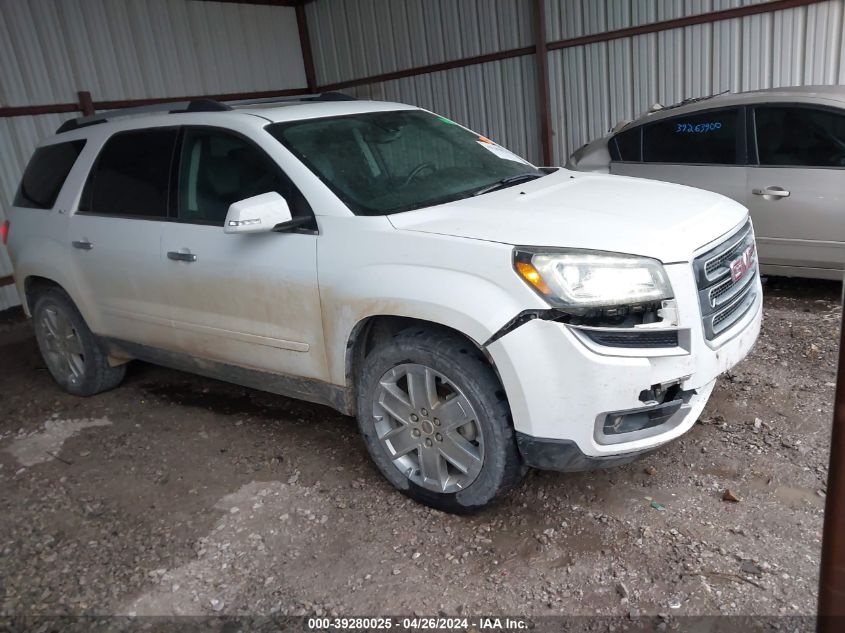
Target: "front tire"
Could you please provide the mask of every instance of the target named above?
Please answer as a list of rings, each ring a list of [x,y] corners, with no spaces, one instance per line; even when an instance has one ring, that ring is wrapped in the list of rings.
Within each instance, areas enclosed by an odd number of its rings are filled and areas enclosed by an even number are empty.
[[[124,378],[126,366],[111,367],[98,342],[69,296],[60,288],[51,288],[40,292],[36,296],[32,313],[36,337],[41,354],[54,380],[67,392],[79,396],[90,396],[116,387]]]
[[[358,424],[368,452],[385,478],[406,495],[420,502],[445,511],[463,513],[479,509],[492,502],[521,480],[525,470],[515,441],[508,404],[498,379],[486,360],[470,342],[452,333],[423,328],[410,328],[399,333],[375,348],[364,360],[358,388]]]

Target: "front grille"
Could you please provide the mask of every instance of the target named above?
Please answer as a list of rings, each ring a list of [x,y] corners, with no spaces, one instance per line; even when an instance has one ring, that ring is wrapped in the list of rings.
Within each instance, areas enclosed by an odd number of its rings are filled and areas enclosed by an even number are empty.
[[[730,264],[740,257],[750,246],[754,245],[754,235],[750,221],[717,246],[695,258],[693,265],[699,295],[699,299],[706,340],[715,339],[743,316],[755,302],[757,294],[758,265],[755,252],[754,263],[740,279],[733,281]]]

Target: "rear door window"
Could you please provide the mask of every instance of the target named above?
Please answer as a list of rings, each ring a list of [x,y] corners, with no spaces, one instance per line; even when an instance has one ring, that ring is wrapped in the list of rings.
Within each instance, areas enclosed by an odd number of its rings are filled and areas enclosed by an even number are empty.
[[[178,132],[176,128],[155,128],[144,130],[134,130],[115,134],[104,145],[87,181],[80,210],[97,214],[159,219],[167,218],[168,208],[170,172]]]
[[[654,163],[736,165],[739,161],[739,149],[741,137],[738,133],[740,126],[739,121],[740,113],[739,109],[723,109],[667,118],[644,126],[642,144],[643,161]]]
[[[85,140],[77,140],[68,142],[59,143],[38,148],[33,155],[26,168],[13,203],[17,207],[44,209],[52,208],[69,173],[85,145]]]
[[[223,226],[230,205],[235,202],[269,192],[277,192],[285,198],[294,217],[311,216],[311,210],[304,197],[271,158],[260,148],[252,142],[238,135],[214,128],[186,128],[182,144],[179,173],[178,218],[183,221]]]
[[[845,167],[845,114],[829,110],[792,106],[761,106],[755,108],[755,131],[759,164],[766,166]]]

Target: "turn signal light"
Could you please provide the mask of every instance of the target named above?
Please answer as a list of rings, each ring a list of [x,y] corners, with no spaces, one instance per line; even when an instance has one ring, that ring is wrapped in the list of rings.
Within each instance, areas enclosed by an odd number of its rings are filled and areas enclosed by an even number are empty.
[[[527,281],[541,292],[544,294],[551,294],[551,291],[540,274],[531,263],[523,261],[516,261],[515,266],[519,274]]]
[[[5,245],[8,240],[9,231],[10,227],[10,222],[6,219],[0,226],[0,239],[2,239],[2,243]]]

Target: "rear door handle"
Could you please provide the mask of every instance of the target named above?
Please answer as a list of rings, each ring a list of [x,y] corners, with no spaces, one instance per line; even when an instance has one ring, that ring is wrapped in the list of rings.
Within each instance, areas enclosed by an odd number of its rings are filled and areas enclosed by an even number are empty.
[[[177,261],[194,262],[197,260],[197,256],[189,252],[175,251],[167,251],[167,256],[170,260]]]
[[[87,240],[83,239],[84,240],[76,240],[72,241],[72,247],[82,250],[90,250],[93,248],[93,244]]]
[[[774,198],[784,198],[790,196],[790,191],[784,189],[776,186],[762,188],[756,188],[752,190],[753,195],[766,196],[770,196]]]

